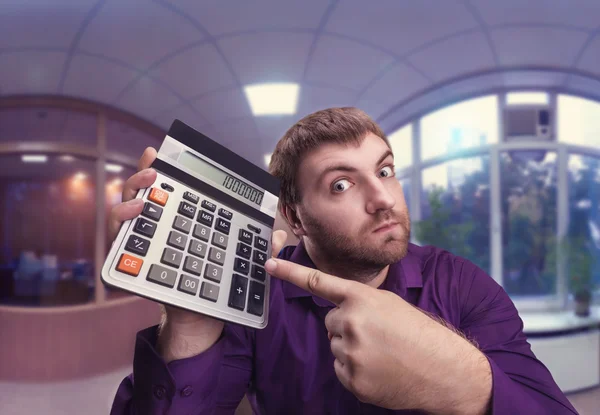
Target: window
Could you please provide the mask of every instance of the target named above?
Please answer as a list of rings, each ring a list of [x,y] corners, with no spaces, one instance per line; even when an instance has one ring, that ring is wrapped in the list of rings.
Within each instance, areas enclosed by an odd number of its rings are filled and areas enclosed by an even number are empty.
[[[581,284],[600,288],[600,158],[578,155],[570,155],[569,162],[569,223],[568,242],[573,245],[571,249],[577,251],[577,257],[568,261],[568,269],[567,278],[571,292],[579,288]]]
[[[544,151],[521,151],[502,152],[500,162],[503,262],[503,286],[509,295],[522,296],[535,296],[555,294],[557,277],[556,255],[557,209],[557,194],[556,177],[557,171],[556,152]]]
[[[496,96],[487,96],[455,104],[426,116],[421,119],[421,158],[425,160],[435,157],[455,153],[461,150],[479,147],[498,142],[498,101]]]
[[[559,95],[557,102],[558,108],[558,137],[560,141],[570,144],[597,148],[600,147],[600,103],[577,97],[564,95]]]
[[[490,273],[489,230],[490,217],[489,208],[490,204],[489,181],[489,156],[483,156],[449,161],[423,170],[422,175],[423,190],[421,204],[422,222],[415,224],[416,237],[420,243],[434,245],[471,260],[485,271]]]
[[[33,165],[22,161],[21,155],[0,156],[0,195],[3,202],[0,206],[0,234],[3,238],[0,256],[0,284],[5,284],[0,291],[0,303],[17,305],[46,306],[85,303],[94,299],[95,201],[95,161],[74,157],[66,158],[54,155],[47,155],[46,161]]]
[[[410,215],[411,203],[411,180],[408,178],[403,178],[405,179],[400,179],[400,183],[403,191],[404,197],[409,213]]]
[[[410,124],[387,136],[393,151],[394,154],[394,162],[396,170],[400,170],[407,167],[410,167],[412,163],[412,125]]]

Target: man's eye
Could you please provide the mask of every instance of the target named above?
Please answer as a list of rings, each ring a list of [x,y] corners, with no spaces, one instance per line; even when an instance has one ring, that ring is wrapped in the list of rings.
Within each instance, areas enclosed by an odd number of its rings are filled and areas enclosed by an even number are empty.
[[[334,192],[339,193],[343,192],[348,189],[351,185],[349,181],[345,179],[344,179],[337,181],[333,184],[332,188]]]
[[[386,166],[379,171],[379,176],[382,177],[389,177],[393,175],[393,170],[391,166]]]

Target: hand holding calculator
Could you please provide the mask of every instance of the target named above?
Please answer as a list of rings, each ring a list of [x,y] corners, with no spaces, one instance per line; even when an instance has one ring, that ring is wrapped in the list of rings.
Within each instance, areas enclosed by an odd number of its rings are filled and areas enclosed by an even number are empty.
[[[158,175],[152,187],[140,189],[136,197],[145,201],[141,216],[124,222],[107,257],[102,272],[103,282],[147,298],[228,321],[262,329],[267,325],[270,278],[264,270],[264,264],[270,255],[270,242],[279,193],[279,181],[268,173],[179,121],[175,119],[152,166]]]

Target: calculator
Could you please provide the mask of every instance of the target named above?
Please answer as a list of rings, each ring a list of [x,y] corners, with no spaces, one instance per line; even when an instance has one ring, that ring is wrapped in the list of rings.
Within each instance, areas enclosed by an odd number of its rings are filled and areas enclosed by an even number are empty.
[[[157,171],[157,179],[151,187],[139,190],[136,197],[144,201],[143,211],[139,216],[123,223],[103,266],[101,275],[103,283],[155,301],[211,316],[218,319],[256,328],[265,328],[268,322],[270,277],[265,271],[264,264],[271,255],[271,238],[278,201],[280,181],[267,172],[179,120],[174,120],[151,167]]]

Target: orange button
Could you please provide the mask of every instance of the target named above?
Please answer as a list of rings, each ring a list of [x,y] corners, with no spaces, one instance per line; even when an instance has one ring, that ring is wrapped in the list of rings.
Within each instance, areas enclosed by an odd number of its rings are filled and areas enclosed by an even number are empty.
[[[143,263],[143,260],[131,255],[127,254],[122,254],[118,265],[117,270],[128,274],[136,277],[139,273]]]
[[[166,203],[168,199],[169,195],[164,191],[157,188],[152,188],[152,189],[148,198],[150,200],[162,206],[164,206]]]

